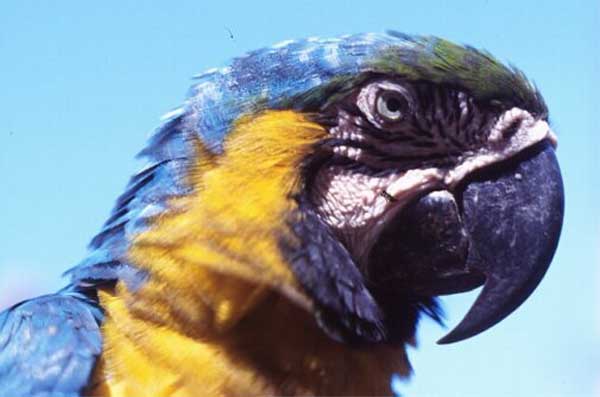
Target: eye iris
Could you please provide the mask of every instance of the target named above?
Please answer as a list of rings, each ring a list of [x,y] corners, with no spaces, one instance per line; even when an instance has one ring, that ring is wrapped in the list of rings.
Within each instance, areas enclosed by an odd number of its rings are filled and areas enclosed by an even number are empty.
[[[377,105],[377,110],[381,116],[391,121],[397,121],[404,117],[404,112],[407,106],[406,101],[403,97],[398,94],[394,93],[393,94],[385,93],[378,98]]]

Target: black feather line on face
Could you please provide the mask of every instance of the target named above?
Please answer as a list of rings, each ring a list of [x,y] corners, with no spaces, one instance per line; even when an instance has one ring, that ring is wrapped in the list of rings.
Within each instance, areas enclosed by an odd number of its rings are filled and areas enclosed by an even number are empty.
[[[317,323],[332,339],[355,345],[389,343],[387,344],[402,344],[412,340],[421,312],[441,322],[440,310],[435,298],[414,296],[400,291],[396,293],[378,291],[376,287],[369,284],[359,269],[348,251],[316,213],[307,198],[301,196],[297,198],[298,210],[289,217],[289,224],[295,238],[280,240],[280,246],[294,273],[305,291],[315,303]]]

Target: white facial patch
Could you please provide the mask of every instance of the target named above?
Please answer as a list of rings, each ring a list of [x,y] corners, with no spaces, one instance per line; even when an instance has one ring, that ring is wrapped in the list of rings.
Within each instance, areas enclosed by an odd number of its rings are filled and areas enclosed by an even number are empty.
[[[327,223],[335,229],[357,229],[367,224],[371,220],[381,216],[388,206],[389,202],[382,194],[385,189],[400,178],[399,174],[390,174],[386,176],[375,176],[357,173],[352,170],[348,170],[340,166],[331,166],[319,173],[315,181],[316,188],[312,193],[317,202],[317,207],[320,213],[325,215]]]

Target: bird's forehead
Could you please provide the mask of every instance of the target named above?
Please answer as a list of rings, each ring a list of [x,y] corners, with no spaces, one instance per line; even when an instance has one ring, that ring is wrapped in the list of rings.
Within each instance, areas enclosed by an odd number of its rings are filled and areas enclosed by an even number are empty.
[[[236,58],[226,67],[211,69],[195,77],[196,83],[192,86],[184,112],[194,118],[194,128],[202,134],[203,140],[212,146],[219,146],[232,124],[239,116],[267,108],[274,109],[282,108],[284,103],[297,96],[318,87],[323,86],[342,76],[356,76],[364,70],[367,63],[385,48],[394,45],[400,45],[401,41],[391,36],[376,34],[346,36],[332,39],[312,38],[282,42],[271,47],[253,51],[243,56]]]

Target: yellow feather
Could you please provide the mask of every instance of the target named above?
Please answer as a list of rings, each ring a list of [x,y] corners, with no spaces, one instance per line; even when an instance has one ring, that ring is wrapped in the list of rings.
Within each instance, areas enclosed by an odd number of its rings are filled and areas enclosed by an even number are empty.
[[[123,283],[99,294],[108,317],[103,327],[105,350],[90,395],[121,397],[150,396],[180,396],[337,395],[389,395],[389,378],[393,371],[408,374],[404,349],[399,347],[353,348],[332,341],[316,325],[309,298],[305,296],[280,252],[279,245],[281,237],[291,238],[286,221],[296,204],[292,197],[300,187],[299,170],[302,160],[327,133],[322,127],[291,111],[268,111],[256,116],[242,118],[226,138],[223,155],[216,156],[196,141],[198,158],[188,177],[195,190],[192,195],[173,199],[171,211],[156,218],[149,229],[135,238],[128,260],[149,273],[149,279],[139,291],[128,291]]]

